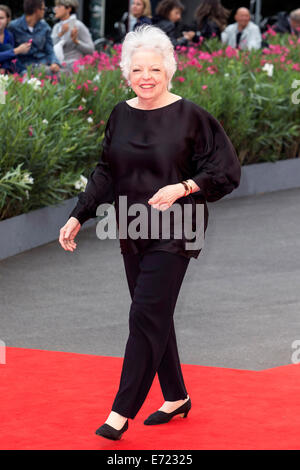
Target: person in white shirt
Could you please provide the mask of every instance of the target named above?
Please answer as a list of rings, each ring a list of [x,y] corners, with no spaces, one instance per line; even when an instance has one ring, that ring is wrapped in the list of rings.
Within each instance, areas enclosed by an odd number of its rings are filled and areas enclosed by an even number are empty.
[[[77,17],[75,13],[79,5],[78,0],[55,0],[55,18],[61,20],[55,24],[51,34],[55,52],[60,61],[66,63],[67,67],[72,67],[72,64],[77,60],[88,54],[92,54],[95,50],[94,44],[90,33],[88,29]]]
[[[247,8],[242,7],[237,10],[235,17],[236,23],[229,25],[225,29],[221,34],[221,39],[223,43],[228,45],[234,48],[238,48],[243,50],[247,49],[248,50],[261,48],[262,40],[261,32],[259,28],[256,24],[251,21],[251,17],[250,12]]]

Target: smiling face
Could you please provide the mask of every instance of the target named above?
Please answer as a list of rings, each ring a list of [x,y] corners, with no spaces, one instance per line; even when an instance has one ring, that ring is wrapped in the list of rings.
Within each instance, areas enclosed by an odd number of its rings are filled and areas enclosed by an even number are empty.
[[[165,68],[163,63],[163,59],[162,55],[155,51],[150,49],[144,49],[140,49],[132,55],[129,78],[131,83],[131,87],[138,97],[144,100],[147,99],[154,100],[159,99],[159,96],[167,92],[168,80]]]
[[[137,18],[138,18],[141,16],[142,16],[144,9],[144,4],[142,0],[133,0],[130,10],[132,15]]]
[[[6,27],[8,23],[9,20],[7,16],[5,11],[1,10],[0,11],[0,32],[2,33]]]

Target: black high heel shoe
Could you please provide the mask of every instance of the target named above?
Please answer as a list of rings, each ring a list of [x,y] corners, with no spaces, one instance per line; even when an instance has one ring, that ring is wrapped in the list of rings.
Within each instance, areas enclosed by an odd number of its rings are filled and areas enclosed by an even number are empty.
[[[95,431],[96,434],[111,440],[119,440],[124,432],[128,429],[128,418],[124,425],[120,430],[117,430],[111,426],[106,423],[105,423],[101,426]]]
[[[189,396],[189,399],[181,406],[172,412],[169,413],[165,412],[159,410],[151,414],[144,422],[145,425],[150,425],[161,424],[169,422],[175,415],[180,414],[181,414],[182,417],[186,418],[191,408],[191,400]]]

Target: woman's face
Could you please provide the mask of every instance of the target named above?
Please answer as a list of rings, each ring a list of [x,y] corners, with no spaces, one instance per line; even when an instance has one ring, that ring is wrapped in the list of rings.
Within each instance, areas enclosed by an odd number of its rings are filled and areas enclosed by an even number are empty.
[[[129,78],[131,83],[131,87],[138,97],[145,99],[156,99],[167,90],[168,80],[165,68],[163,63],[163,59],[162,55],[155,51],[150,49],[141,49],[132,55]]]
[[[0,11],[0,31],[3,32],[7,25],[9,21],[5,11],[1,10]]]
[[[59,4],[54,7],[55,13],[55,18],[58,19],[63,20],[63,21],[67,19],[70,15],[70,8],[67,8],[63,5],[59,5]]]
[[[144,5],[142,0],[133,0],[130,10],[132,15],[135,17],[140,18],[138,17],[142,16],[144,9]]]
[[[170,12],[168,16],[169,21],[174,22],[174,23],[178,22],[181,18],[182,13],[180,8],[174,7]]]

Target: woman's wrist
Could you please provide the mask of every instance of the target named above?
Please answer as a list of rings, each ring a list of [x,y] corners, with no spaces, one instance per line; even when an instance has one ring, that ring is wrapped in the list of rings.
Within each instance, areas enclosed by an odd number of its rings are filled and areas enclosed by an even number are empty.
[[[177,183],[179,184],[176,184],[178,192],[178,197],[176,198],[180,198],[184,196],[186,192],[184,185],[181,183]]]
[[[181,182],[177,184],[178,188],[178,197],[183,197],[193,193],[200,190],[199,186],[192,180],[190,179],[186,180],[183,181],[185,182]]]

